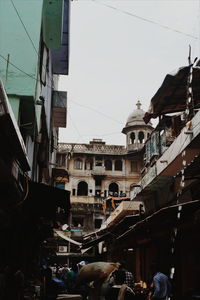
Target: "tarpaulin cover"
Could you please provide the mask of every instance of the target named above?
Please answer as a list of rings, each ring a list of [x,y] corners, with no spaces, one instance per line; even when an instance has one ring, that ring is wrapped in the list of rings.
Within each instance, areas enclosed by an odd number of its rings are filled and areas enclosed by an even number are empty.
[[[80,246],[83,244],[81,243],[76,241],[65,235],[65,234],[58,230],[54,229],[54,230],[58,236],[59,236],[65,240],[67,240],[67,241],[76,245]]]
[[[191,84],[194,104],[195,108],[199,107],[200,103],[200,96],[199,98],[200,90],[200,84],[199,86],[200,78],[200,62],[198,59],[193,65],[181,67],[177,70],[166,75],[162,84],[156,93],[152,98],[148,112],[145,113],[144,120],[147,125],[151,118],[155,118],[160,115],[185,110],[186,106],[187,92],[188,78],[190,71],[190,67],[192,66],[192,80]]]

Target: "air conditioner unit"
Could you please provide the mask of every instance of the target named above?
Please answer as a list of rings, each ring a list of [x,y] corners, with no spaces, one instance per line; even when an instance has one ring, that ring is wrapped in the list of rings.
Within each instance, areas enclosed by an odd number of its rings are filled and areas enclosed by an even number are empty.
[[[60,253],[64,253],[67,252],[67,246],[60,246],[59,245],[58,250]]]

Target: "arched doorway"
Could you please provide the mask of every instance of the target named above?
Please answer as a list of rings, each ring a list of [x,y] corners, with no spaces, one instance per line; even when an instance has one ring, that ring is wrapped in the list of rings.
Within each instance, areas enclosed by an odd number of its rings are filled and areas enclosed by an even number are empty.
[[[110,184],[109,187],[109,195],[114,196],[118,196],[119,192],[119,188],[117,183],[114,182]]]
[[[77,194],[79,196],[87,196],[88,194],[88,184],[84,181],[82,181],[78,183]]]

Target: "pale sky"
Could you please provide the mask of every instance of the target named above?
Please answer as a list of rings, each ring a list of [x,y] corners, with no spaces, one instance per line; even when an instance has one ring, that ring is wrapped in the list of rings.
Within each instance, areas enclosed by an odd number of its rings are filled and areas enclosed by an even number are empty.
[[[155,1],[147,0],[73,0],[71,5],[69,75],[60,77],[59,89],[68,91],[67,128],[59,130],[59,142],[68,142],[87,143],[94,138],[101,138],[108,144],[125,145],[125,135],[121,133],[129,114],[136,108],[135,104],[140,99],[143,111],[147,110],[151,99],[159,88],[167,73],[188,64],[189,44],[192,48],[192,59],[200,56],[200,0],[159,0]]]

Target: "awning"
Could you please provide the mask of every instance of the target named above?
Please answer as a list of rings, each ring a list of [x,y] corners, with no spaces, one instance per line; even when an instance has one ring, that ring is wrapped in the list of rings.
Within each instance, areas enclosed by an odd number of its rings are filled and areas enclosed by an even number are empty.
[[[195,212],[196,210],[200,209],[200,200],[190,201],[185,203],[181,203],[171,206],[162,208],[146,218],[138,222],[134,225],[128,230],[118,237],[116,238],[120,243],[124,239],[129,239],[131,234],[131,240],[134,236],[138,235],[138,239],[135,239],[136,241],[143,238],[144,235],[146,237],[148,231],[151,232],[151,236],[154,236],[160,233],[160,230],[166,229],[169,230],[174,226],[182,224],[187,222]],[[180,220],[176,219],[179,207],[181,212],[181,216]],[[159,228],[158,226],[159,223]]]
[[[200,171],[199,173],[200,165],[200,155],[196,155],[192,161],[184,168],[184,174],[185,180],[192,179],[190,180],[194,179],[198,179],[199,181],[200,177]],[[182,175],[181,171],[177,173],[176,177],[182,176]]]
[[[27,198],[24,200],[23,204],[24,208],[29,214],[44,217],[46,217],[50,219],[55,219],[57,208],[58,207],[60,207],[64,209],[67,217],[69,213],[71,207],[70,202],[70,192],[66,190],[61,189],[41,183],[37,183],[32,181],[29,181],[27,187],[27,194],[28,192]]]
[[[103,235],[98,237],[95,239],[90,241],[85,244],[82,245],[82,249],[89,248],[96,245],[102,241],[103,241],[108,238],[109,238],[109,237],[111,233],[109,232],[108,232],[104,234]]]
[[[54,181],[64,182],[68,182],[69,180],[69,175],[67,171],[65,169],[61,168],[53,168],[52,171],[52,176]]]
[[[186,109],[187,90],[187,85],[188,77],[190,70],[190,66],[186,66],[180,68],[173,73],[167,74],[161,86],[151,100],[151,103],[148,112],[145,113],[144,120],[147,125],[151,118],[155,118],[160,115],[173,112],[182,111]],[[192,88],[195,108],[198,108],[200,105],[200,96],[199,98],[200,90],[200,84],[199,86],[200,78],[200,59],[193,64],[193,69]]]
[[[82,248],[83,249],[88,248],[94,246],[98,244],[102,241],[104,241],[113,236],[117,237],[119,235],[132,225],[134,224],[141,218],[140,215],[134,215],[130,216],[127,216],[123,218],[120,222],[114,225],[109,227],[109,230],[108,228],[97,231],[96,234],[94,232],[91,237],[92,239],[83,243]],[[86,237],[89,238],[89,236]]]
[[[76,245],[80,246],[83,244],[72,239],[67,236],[62,232],[58,230],[54,229],[54,232],[60,237],[67,241]]]

